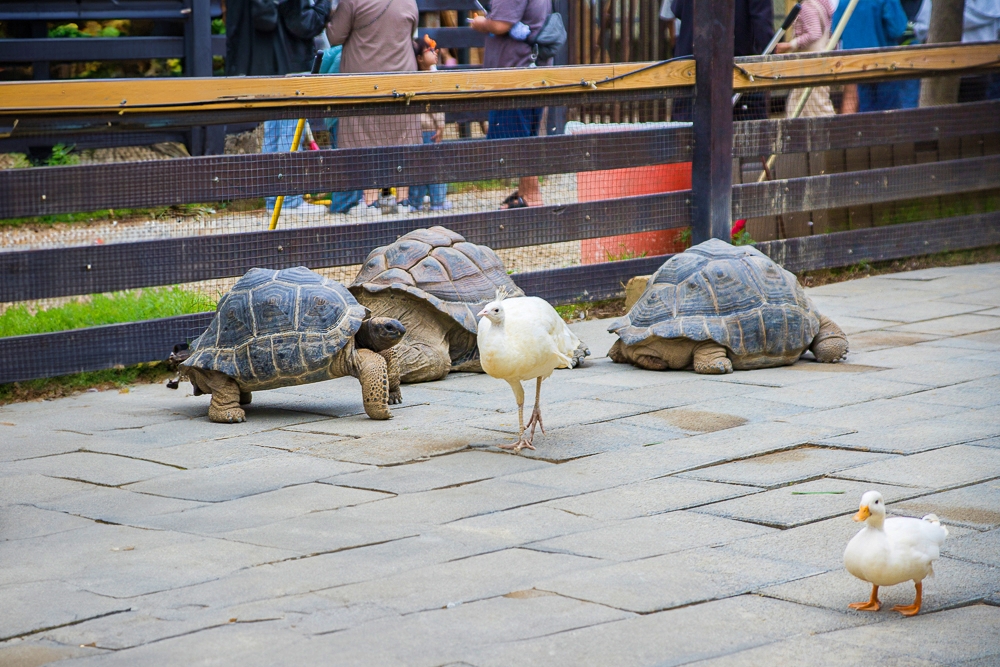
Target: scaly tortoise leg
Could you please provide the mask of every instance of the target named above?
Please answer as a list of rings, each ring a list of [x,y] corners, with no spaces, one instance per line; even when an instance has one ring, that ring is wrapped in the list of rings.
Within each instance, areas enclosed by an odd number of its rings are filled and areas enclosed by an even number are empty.
[[[395,347],[378,352],[386,360],[388,379],[388,404],[401,404],[402,398],[400,384],[400,365],[395,352]]]
[[[208,412],[209,421],[219,423],[237,423],[245,421],[245,412],[240,406],[241,391],[236,381],[227,375],[213,371],[201,371],[197,377],[199,385],[208,385],[201,388],[204,392],[207,388],[212,396]]]
[[[392,415],[388,407],[389,389],[388,369],[385,358],[380,354],[370,350],[358,349],[354,351],[357,356],[357,376],[362,386],[364,410],[371,419],[382,420],[390,419]]]
[[[693,363],[694,371],[699,374],[727,374],[733,372],[733,366],[727,355],[726,347],[712,341],[704,341],[695,346],[693,353]]]
[[[810,347],[817,361],[827,363],[837,362],[845,359],[848,351],[848,343],[846,335],[836,323],[820,314],[820,328]]]

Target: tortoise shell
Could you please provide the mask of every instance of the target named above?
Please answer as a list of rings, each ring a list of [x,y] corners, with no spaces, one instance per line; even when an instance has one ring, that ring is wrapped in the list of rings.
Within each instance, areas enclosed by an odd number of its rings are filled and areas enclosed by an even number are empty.
[[[436,226],[428,229],[417,229],[402,236],[394,243],[374,249],[368,256],[364,265],[349,289],[356,295],[360,290],[376,293],[389,289],[400,290],[428,303],[434,308],[452,319],[471,334],[477,334],[477,314],[484,306],[495,298],[497,289],[502,286],[513,296],[524,296],[523,292],[513,283],[496,253],[488,247],[467,242],[462,236],[441,226]]]
[[[802,351],[810,345],[819,330],[819,314],[793,275],[752,246],[734,246],[717,239],[711,239],[672,257],[663,264],[650,280],[643,294],[626,315],[612,323],[608,330],[618,334],[625,345],[633,345],[653,336],[669,339],[682,338],[698,341],[712,340],[725,347],[738,358],[757,356],[782,357]]]
[[[216,315],[207,329],[192,345],[192,353],[183,365],[220,372],[233,378],[245,389],[264,389],[301,384],[329,379],[330,360],[343,349],[358,330],[367,313],[344,286],[302,266],[278,271],[258,268],[250,269],[219,302]]]

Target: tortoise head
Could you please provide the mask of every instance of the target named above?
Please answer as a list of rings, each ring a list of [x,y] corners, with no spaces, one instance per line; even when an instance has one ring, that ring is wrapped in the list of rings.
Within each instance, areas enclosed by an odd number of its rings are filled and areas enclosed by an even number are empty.
[[[363,349],[370,349],[374,351],[380,351],[393,347],[402,339],[406,332],[405,327],[399,320],[385,317],[371,317],[363,322],[355,337],[356,346]]]

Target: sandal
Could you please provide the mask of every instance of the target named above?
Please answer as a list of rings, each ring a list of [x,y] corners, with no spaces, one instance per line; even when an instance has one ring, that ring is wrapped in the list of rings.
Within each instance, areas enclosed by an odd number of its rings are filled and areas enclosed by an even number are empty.
[[[528,207],[528,205],[524,199],[519,195],[518,191],[515,191],[505,199],[501,204],[500,209],[512,209]]]

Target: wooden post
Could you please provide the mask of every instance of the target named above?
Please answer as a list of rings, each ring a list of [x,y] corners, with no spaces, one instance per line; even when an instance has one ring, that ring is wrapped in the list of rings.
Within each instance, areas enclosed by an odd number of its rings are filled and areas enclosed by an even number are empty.
[[[185,44],[185,55],[184,68],[186,76],[199,77],[211,77],[213,73],[213,65],[211,35],[211,13],[210,0],[188,0],[187,6],[191,11],[184,30]],[[194,155],[222,154],[224,146],[225,126],[209,126],[207,127],[192,127],[190,132],[189,151]]]
[[[693,3],[693,48],[696,65],[696,78],[693,120],[694,145],[692,171],[692,242],[697,244],[715,237],[729,242],[731,233],[732,151],[733,127],[732,102],[734,42],[734,0],[698,0]]]

